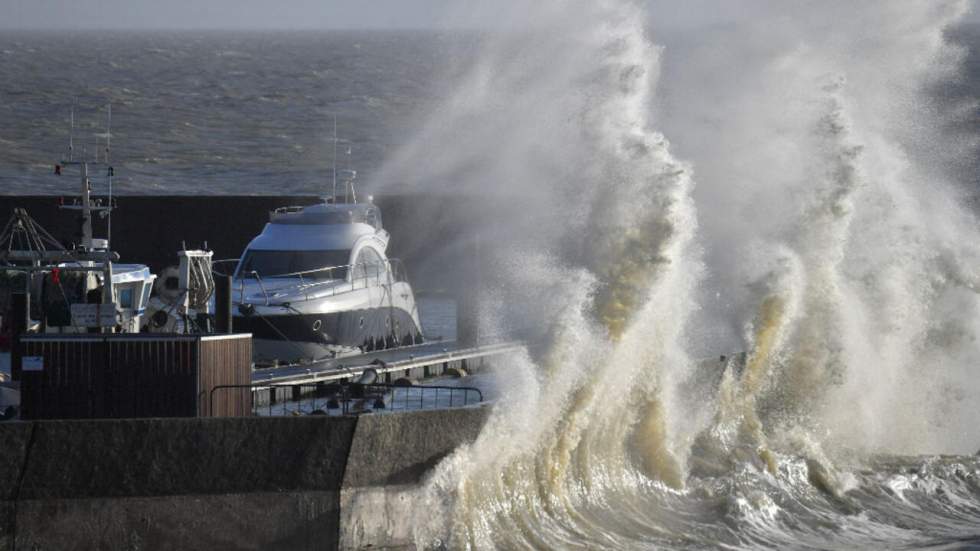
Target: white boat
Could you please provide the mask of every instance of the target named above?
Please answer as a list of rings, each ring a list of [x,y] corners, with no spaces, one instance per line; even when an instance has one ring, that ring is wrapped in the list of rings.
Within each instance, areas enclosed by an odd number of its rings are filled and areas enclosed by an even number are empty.
[[[281,208],[273,211],[262,233],[252,240],[236,263],[232,281],[235,331],[253,333],[256,364],[298,363],[422,343],[423,336],[414,294],[401,263],[385,256],[390,234],[383,228],[380,209],[371,202],[357,203],[353,185],[354,171],[343,171],[344,191],[314,206]]]

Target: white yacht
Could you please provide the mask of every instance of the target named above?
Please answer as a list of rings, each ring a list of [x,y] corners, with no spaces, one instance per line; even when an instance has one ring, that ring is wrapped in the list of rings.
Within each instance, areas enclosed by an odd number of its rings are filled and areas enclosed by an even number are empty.
[[[298,363],[421,343],[422,331],[413,292],[401,263],[385,256],[390,234],[383,228],[380,209],[370,202],[358,204],[353,185],[354,171],[344,171],[344,192],[314,206],[281,208],[273,211],[262,233],[251,241],[238,261],[233,275],[234,331],[253,333],[256,364]]]

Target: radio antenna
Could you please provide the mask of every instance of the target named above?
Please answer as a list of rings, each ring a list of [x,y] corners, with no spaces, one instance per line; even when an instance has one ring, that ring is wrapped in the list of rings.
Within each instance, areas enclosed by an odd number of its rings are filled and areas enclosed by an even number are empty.
[[[73,161],[73,138],[74,124],[75,106],[75,102],[77,102],[77,96],[72,105],[70,112],[70,130],[69,135],[68,158],[69,162]]]
[[[105,162],[109,163],[110,148],[111,140],[111,102],[107,106],[107,124],[106,139],[105,158]]]
[[[337,124],[337,118],[335,114],[333,116],[333,156],[332,163],[333,167],[332,171],[333,175],[333,186],[332,201],[336,203],[337,191],[337,149],[338,145]]]
[[[112,185],[113,169],[110,163],[111,126],[111,102],[107,104],[107,116],[106,139],[106,143],[104,159],[107,166],[106,176],[108,189],[107,234],[107,241],[111,244],[111,226],[112,198]]]

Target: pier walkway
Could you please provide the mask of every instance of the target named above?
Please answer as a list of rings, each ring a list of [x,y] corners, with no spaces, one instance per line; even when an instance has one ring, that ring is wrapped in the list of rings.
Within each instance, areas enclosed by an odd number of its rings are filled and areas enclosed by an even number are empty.
[[[381,382],[391,383],[400,379],[417,380],[445,375],[458,375],[478,370],[494,357],[518,352],[524,348],[524,343],[511,341],[470,347],[460,347],[454,342],[436,342],[398,349],[344,357],[312,363],[269,368],[255,369],[252,378],[253,383],[284,384],[304,384],[331,381],[348,381],[356,379],[369,369],[376,371]]]

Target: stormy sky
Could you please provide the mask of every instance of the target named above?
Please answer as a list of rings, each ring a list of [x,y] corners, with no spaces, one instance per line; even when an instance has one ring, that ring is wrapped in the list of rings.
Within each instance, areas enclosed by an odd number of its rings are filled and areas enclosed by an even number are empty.
[[[366,28],[395,29],[402,28],[491,27],[500,22],[500,6],[510,2],[494,0],[158,0],[0,0],[0,29],[307,29]],[[707,0],[648,0],[663,18],[677,26],[686,27],[717,23],[748,16],[750,6],[758,0],[722,2]],[[975,8],[968,20],[980,22],[980,14]],[[509,10],[508,18],[512,18],[515,11]],[[514,24],[508,19],[504,25]]]

